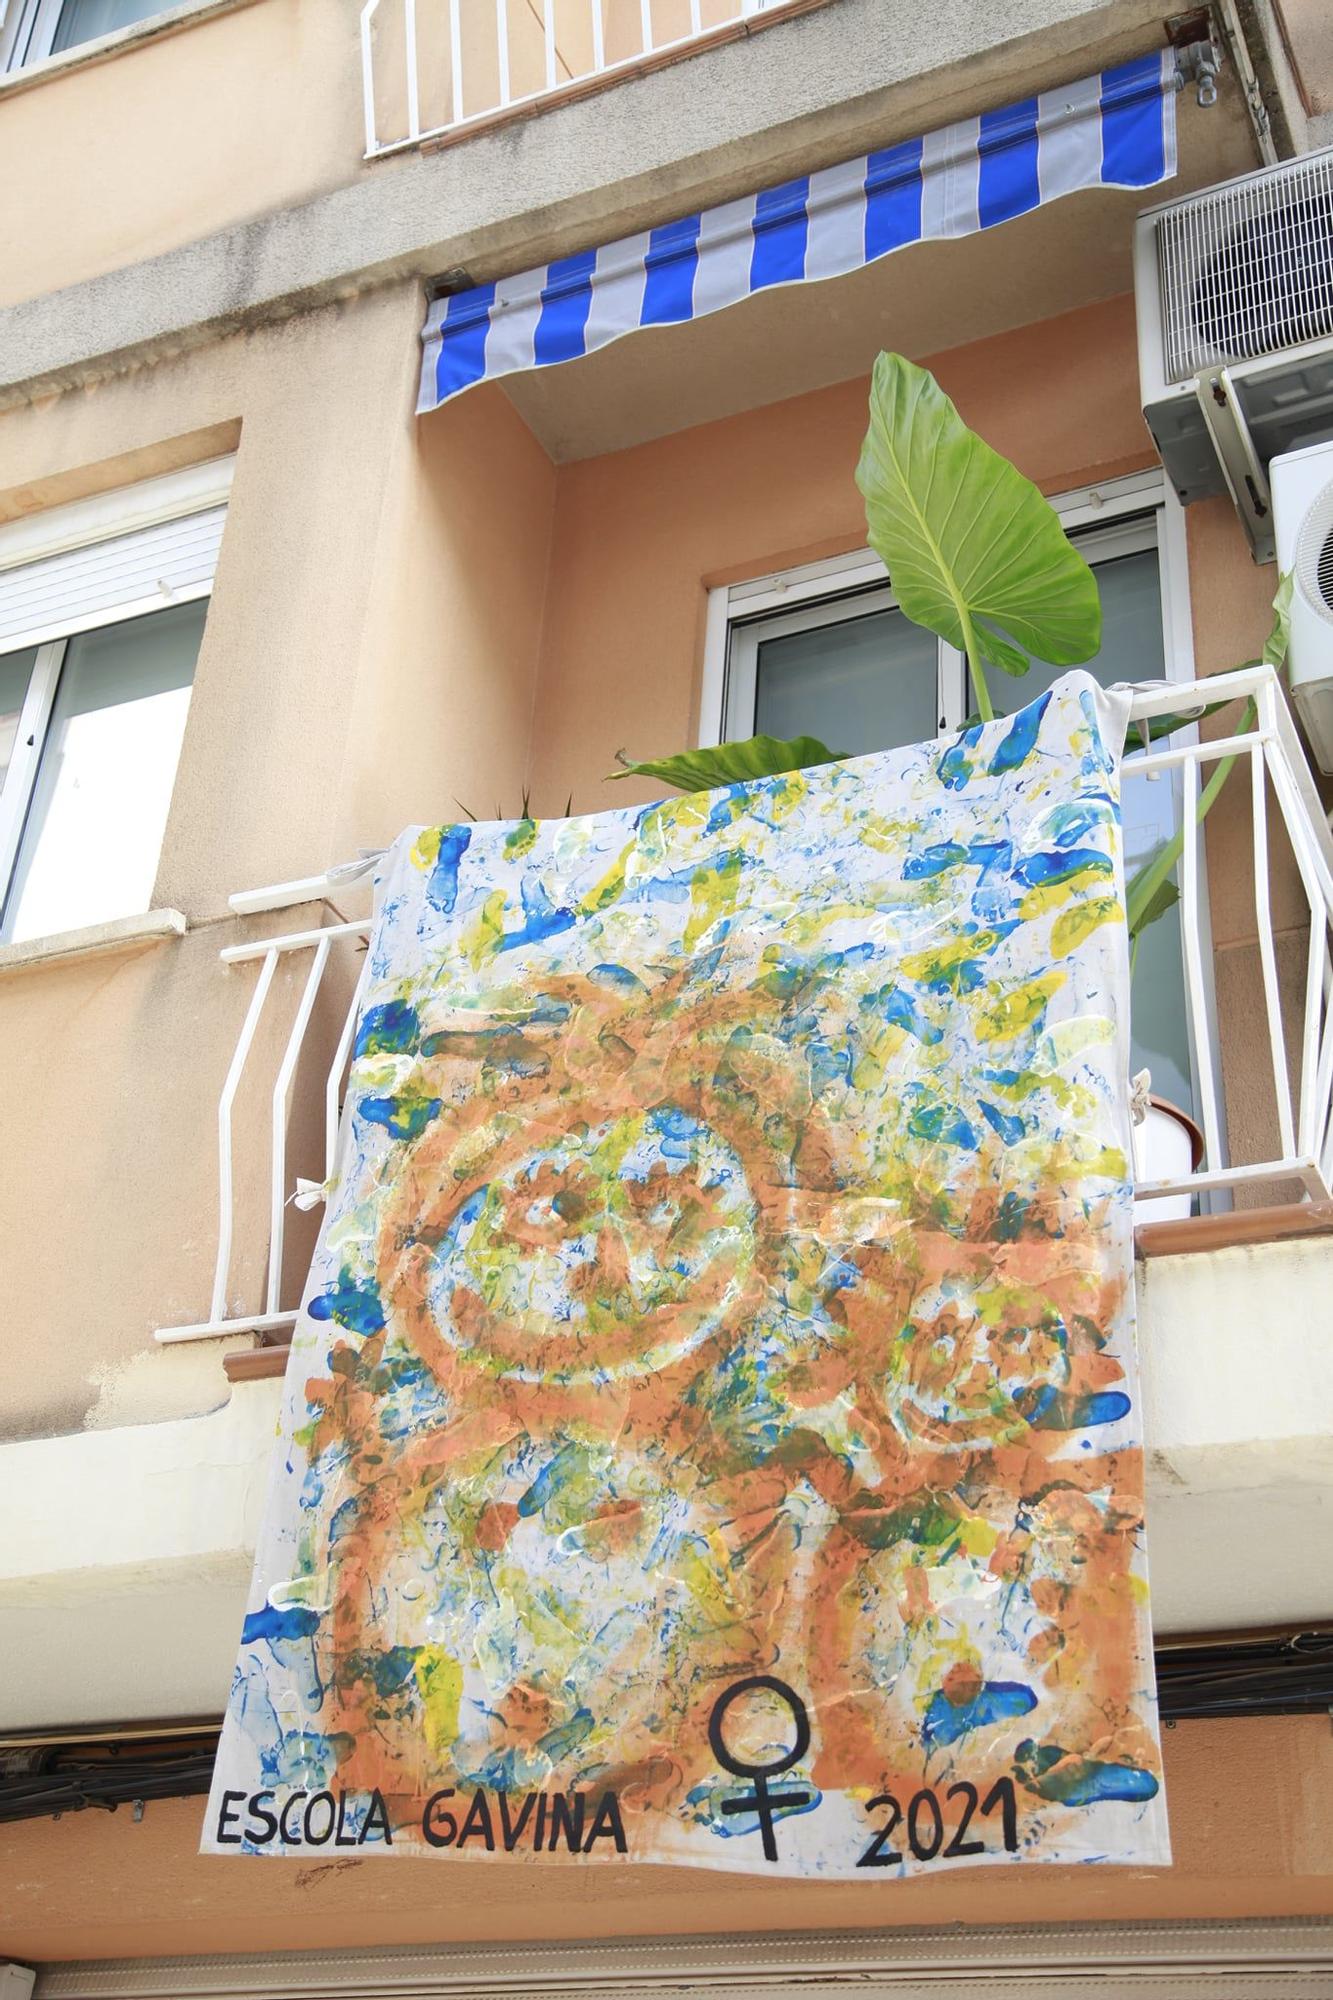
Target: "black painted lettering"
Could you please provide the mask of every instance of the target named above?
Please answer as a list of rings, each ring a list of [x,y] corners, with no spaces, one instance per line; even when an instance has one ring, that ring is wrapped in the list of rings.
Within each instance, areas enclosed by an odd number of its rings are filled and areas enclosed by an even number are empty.
[[[299,1834],[289,1824],[289,1817],[292,1812],[308,1795],[303,1791],[298,1791],[290,1796],[282,1808],[279,1827],[280,1838],[286,1845],[302,1845]]]
[[[966,1857],[986,1852],[985,1842],[979,1839],[968,1841],[965,1837],[978,1803],[978,1789],[968,1781],[962,1781],[949,1787],[946,1797],[951,1800],[961,1794],[965,1802],[959,1824],[944,1851],[945,1858]]]
[[[613,1791],[606,1791],[601,1794],[583,1849],[585,1854],[591,1851],[594,1843],[598,1838],[608,1837],[612,1839],[617,1852],[624,1855],[627,1851],[627,1843],[619,1807],[617,1794]]]
[[[461,1849],[470,1837],[481,1837],[488,1852],[495,1851],[495,1841],[491,1817],[485,1792],[478,1788],[474,1792],[472,1801],[458,1836],[457,1844]]]
[[[938,1802],[932,1790],[924,1789],[915,1794],[909,1805],[907,1819],[908,1840],[914,1856],[921,1861],[932,1860],[939,1853],[944,1833],[943,1820]],[[923,1806],[929,1809],[928,1830],[923,1833],[921,1822]]]
[[[241,1832],[231,1833],[226,1830],[233,1823],[239,1826],[240,1814],[232,1810],[233,1802],[239,1803],[245,1800],[248,1795],[242,1790],[226,1790],[223,1795],[219,1813],[216,1837],[219,1844],[241,1845],[244,1837]]]
[[[318,1846],[328,1843],[333,1834],[337,1810],[333,1794],[328,1791],[320,1791],[310,1796],[303,1817],[303,1833],[306,1844]],[[327,1818],[322,1831],[317,1833],[312,1824],[312,1815],[320,1804],[327,1805]]]
[[[508,1853],[514,1850],[533,1811],[535,1803],[535,1795],[531,1793],[525,1795],[516,1821],[511,1822],[508,1795],[503,1791],[498,1794],[498,1800],[504,1851]]]
[[[259,1821],[258,1827],[252,1824],[245,1827],[245,1839],[252,1844],[260,1844],[271,1840],[276,1836],[278,1828],[277,1816],[267,1808],[276,1794],[271,1790],[263,1790],[251,1796],[247,1808],[252,1821]]]
[[[427,1843],[436,1848],[443,1848],[452,1845],[458,1834],[458,1823],[452,1812],[436,1812],[441,1802],[455,1796],[454,1787],[434,1792],[427,1800],[422,1816],[422,1832]]]
[[[855,1866],[870,1868],[888,1867],[902,1861],[901,1851],[887,1849],[887,1844],[902,1820],[902,1809],[891,1795],[877,1795],[867,1803],[866,1811],[871,1812],[886,1808],[890,1814],[886,1824],[877,1831],[870,1845],[858,1859]]]
[[[385,1845],[392,1845],[392,1832],[386,1804],[380,1791],[377,1787],[372,1792],[365,1820],[358,1835],[357,1844],[365,1844],[377,1832],[381,1833]]]
[[[540,1852],[543,1844],[543,1837],[546,1823],[547,1805],[547,1799],[544,1792],[537,1795],[537,1810],[535,1830],[533,1844],[534,1851]]]
[[[337,1847],[354,1847],[359,1844],[355,1833],[347,1830],[347,1795],[345,1791],[340,1791],[337,1800],[337,1817],[333,1843]]]
[[[556,1793],[551,1802],[550,1827],[547,1851],[553,1851],[558,1847],[563,1832],[569,1852],[579,1853],[582,1843],[586,1797],[581,1793]]]
[[[983,1815],[988,1815],[998,1803],[1002,1806],[1003,1843],[1006,1851],[1015,1852],[1018,1847],[1016,1795],[1013,1780],[1007,1776],[999,1779],[979,1808]]]

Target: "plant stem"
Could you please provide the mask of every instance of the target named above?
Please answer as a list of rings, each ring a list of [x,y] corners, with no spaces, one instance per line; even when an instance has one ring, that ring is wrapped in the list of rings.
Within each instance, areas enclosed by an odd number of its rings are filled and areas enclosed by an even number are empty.
[[[1131,937],[1136,940],[1143,913],[1178,862],[1183,852],[1185,835],[1183,825],[1128,885],[1126,896],[1126,920]],[[1221,791],[1240,753],[1236,752],[1221,760],[1199,797],[1195,817],[1196,824],[1201,825]],[[1246,704],[1237,733],[1247,733],[1257,717],[1256,705],[1252,697]]]
[[[972,681],[979,713],[983,722],[988,723],[994,720],[994,712],[972,621],[961,601],[957,606],[963,628],[970,676]]]

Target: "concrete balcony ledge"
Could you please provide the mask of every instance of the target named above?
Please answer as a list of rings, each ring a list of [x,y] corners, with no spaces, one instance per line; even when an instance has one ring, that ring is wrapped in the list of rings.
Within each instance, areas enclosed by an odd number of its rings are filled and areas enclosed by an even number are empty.
[[[274,1377],[235,1382],[224,1406],[198,1417],[0,1446],[0,1516],[10,1525],[0,1547],[0,1610],[8,1669],[0,1683],[0,1730],[218,1714],[225,1703],[276,1434],[282,1384]],[[1333,1591],[1333,1240],[1316,1237],[1155,1260],[1139,1268],[1140,1340],[1144,1381],[1150,1563],[1155,1623],[1160,1636],[1303,1623],[1327,1618]]]

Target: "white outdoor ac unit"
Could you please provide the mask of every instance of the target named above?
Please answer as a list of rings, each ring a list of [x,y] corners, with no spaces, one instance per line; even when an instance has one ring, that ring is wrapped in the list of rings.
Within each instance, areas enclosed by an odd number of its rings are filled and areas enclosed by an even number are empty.
[[[1230,491],[1259,561],[1270,561],[1275,553],[1269,466],[1275,457],[1333,436],[1333,147],[1148,210],[1137,220],[1135,256],[1140,372],[1144,412],[1167,471],[1183,503]]]
[[[1279,570],[1293,574],[1288,672],[1292,694],[1321,770],[1333,774],[1333,442],[1326,442],[1273,459],[1270,471]]]

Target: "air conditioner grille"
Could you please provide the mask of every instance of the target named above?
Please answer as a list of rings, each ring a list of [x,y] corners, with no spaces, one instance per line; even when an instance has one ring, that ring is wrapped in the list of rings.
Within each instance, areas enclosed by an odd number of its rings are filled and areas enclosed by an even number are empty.
[[[1309,602],[1324,618],[1333,624],[1333,481],[1329,482],[1312,504],[1301,527],[1297,541],[1295,559],[1297,586]]]
[[[1256,358],[1333,335],[1333,152],[1326,152],[1242,180],[1172,207],[1158,218],[1157,237],[1168,380],[1182,381],[1213,365]]]

